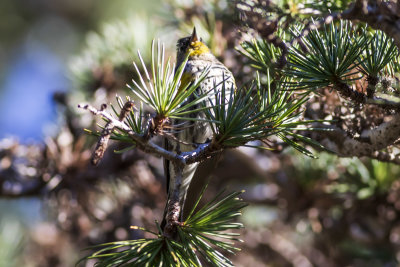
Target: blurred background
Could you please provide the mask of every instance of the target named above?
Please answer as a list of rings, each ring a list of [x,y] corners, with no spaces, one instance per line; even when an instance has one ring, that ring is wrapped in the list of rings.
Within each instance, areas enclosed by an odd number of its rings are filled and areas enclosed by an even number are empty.
[[[139,48],[147,64],[150,60],[151,39],[158,38],[165,43],[167,52],[174,59],[175,43],[177,39],[190,34],[194,25],[215,54],[231,69],[240,84],[249,80],[250,68],[235,49],[242,38],[234,24],[235,16],[229,1],[219,0],[208,1],[172,0],[147,1],[139,0],[1,0],[0,5],[0,185],[2,192],[0,200],[0,266],[74,266],[78,259],[90,253],[82,250],[89,246],[105,242],[143,237],[145,233],[129,230],[132,224],[155,230],[154,220],[160,220],[166,199],[162,161],[134,150],[117,155],[113,151],[125,148],[120,144],[112,144],[98,168],[91,166],[89,161],[96,139],[84,133],[83,128],[96,129],[92,115],[76,110],[77,103],[89,102],[98,107],[103,103],[115,102],[115,94],[132,96],[126,86],[134,76],[132,61],[137,60],[136,52]],[[223,188],[229,191],[246,189],[243,199],[250,204],[245,210],[241,219],[246,227],[242,232],[242,251],[232,257],[237,266],[396,266],[400,260],[400,186],[398,166],[367,159],[345,159],[321,152],[318,159],[312,159],[289,149],[277,153],[246,148],[227,151],[217,169],[213,172],[205,198],[209,199]],[[92,266],[95,262],[87,261],[80,266]]]

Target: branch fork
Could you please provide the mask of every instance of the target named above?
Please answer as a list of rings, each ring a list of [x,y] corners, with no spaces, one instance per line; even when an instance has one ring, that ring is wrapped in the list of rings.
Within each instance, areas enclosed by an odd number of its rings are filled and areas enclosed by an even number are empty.
[[[128,125],[123,122],[133,107],[133,101],[127,101],[124,106],[118,118],[116,118],[104,110],[106,106],[102,105],[101,109],[97,109],[88,104],[78,105],[78,107],[89,111],[93,114],[102,117],[108,121],[102,132],[93,155],[93,160],[96,165],[103,156],[112,133],[116,128],[129,136],[140,150],[158,157],[162,157],[170,161],[175,169],[176,177],[174,184],[174,188],[168,202],[167,207],[166,225],[164,229],[164,235],[169,238],[173,238],[176,231],[176,226],[180,224],[179,219],[179,215],[182,207],[179,201],[179,194],[182,181],[183,167],[187,165],[203,161],[217,152],[222,151],[222,147],[216,145],[211,142],[197,145],[196,149],[188,152],[175,153],[167,150],[151,141],[152,133],[154,130],[154,124],[151,117],[146,124],[144,134],[139,134],[133,131]],[[167,121],[164,118],[163,122]]]

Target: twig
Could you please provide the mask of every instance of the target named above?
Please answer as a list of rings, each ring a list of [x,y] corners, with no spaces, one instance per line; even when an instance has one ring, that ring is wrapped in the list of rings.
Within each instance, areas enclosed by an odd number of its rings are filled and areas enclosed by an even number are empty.
[[[94,152],[92,158],[91,162],[93,165],[97,165],[103,157],[108,145],[108,142],[113,131],[115,127],[112,121],[109,121],[105,126],[98,141]],[[124,105],[119,116],[119,121],[122,122],[130,112],[132,110],[133,106],[133,101],[129,101],[124,104]],[[106,108],[106,104],[103,104],[100,111],[102,111]]]
[[[191,164],[196,162],[200,162],[209,158],[216,153],[222,152],[224,148],[216,146],[212,143],[206,143],[204,144],[200,144],[195,150],[188,152],[182,152],[181,155],[185,160],[186,164]]]
[[[184,163],[184,159],[178,155],[170,151],[168,151],[150,141],[142,135],[135,133],[129,126],[115,118],[107,112],[103,110],[98,110],[91,105],[85,104],[87,105],[78,105],[78,108],[83,108],[81,109],[89,110],[92,114],[101,116],[113,124],[117,128],[129,135],[130,138],[136,143],[137,147],[145,152],[159,157],[163,157],[168,160],[173,161],[179,161]]]

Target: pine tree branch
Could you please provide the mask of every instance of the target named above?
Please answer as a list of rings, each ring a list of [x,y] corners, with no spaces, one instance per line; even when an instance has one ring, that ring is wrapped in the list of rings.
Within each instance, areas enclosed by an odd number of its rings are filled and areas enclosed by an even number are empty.
[[[367,97],[369,98],[373,98],[376,90],[376,86],[377,86],[379,80],[378,77],[370,75],[368,75],[367,78],[368,83],[366,91],[367,93]]]
[[[398,160],[391,156],[380,154],[380,150],[387,148],[395,143],[395,141],[399,139],[400,135],[400,114],[396,114],[390,121],[383,123],[374,129],[364,130],[359,138],[354,138],[348,135],[347,132],[335,126],[320,124],[313,126],[319,128],[328,128],[332,131],[326,131],[320,132],[319,142],[325,147],[342,157],[362,157],[364,156],[374,158],[380,160],[393,162],[397,164]]]
[[[160,157],[164,157],[164,158],[173,162],[180,162],[184,164],[184,159],[180,156],[175,153],[168,151],[148,140],[148,138],[144,135],[138,134],[133,131],[130,127],[121,121],[117,119],[115,119],[112,115],[107,112],[103,110],[98,110],[91,105],[85,104],[87,105],[78,105],[78,108],[83,108],[81,109],[89,110],[92,114],[101,116],[111,122],[113,126],[128,134],[131,139],[135,142],[138,147],[145,152]]]
[[[78,108],[89,110],[92,114],[96,115],[101,116],[109,122],[105,125],[111,125],[125,132],[136,144],[138,148],[147,153],[149,153],[155,156],[162,157],[173,162],[185,165],[203,161],[209,158],[216,153],[222,152],[223,148],[210,142],[198,145],[196,149],[188,152],[183,152],[179,154],[166,150],[150,141],[146,134],[138,134],[133,131],[130,127],[118,119],[114,118],[111,114],[103,110],[99,110],[90,105],[86,104],[87,105],[78,105]],[[151,123],[147,123],[147,127],[151,127]],[[145,132],[148,132],[146,128]],[[103,137],[101,135],[100,139]]]
[[[136,144],[138,148],[147,153],[167,159],[171,162],[175,170],[176,176],[174,180],[173,189],[169,198],[167,205],[166,226],[164,228],[164,235],[173,240],[176,236],[176,226],[179,225],[179,216],[182,206],[179,200],[180,188],[182,183],[183,167],[186,165],[202,161],[210,157],[215,153],[221,152],[223,148],[211,142],[199,145],[193,151],[177,153],[170,151],[168,151],[150,141],[149,128],[153,127],[151,123],[146,123],[146,129],[144,130],[144,134],[137,134],[127,125],[123,121],[133,105],[131,102],[127,102],[124,106],[118,119],[115,118],[110,114],[104,110],[104,106],[99,110],[90,105],[78,105],[78,107],[90,111],[92,114],[101,116],[107,120],[107,123],[99,139],[95,153],[95,157],[100,157],[98,153],[104,154],[108,141],[114,129],[117,128],[127,134]],[[102,154],[101,157],[96,159],[101,159]]]
[[[210,143],[200,144],[195,150],[188,152],[182,152],[181,156],[185,159],[186,164],[190,164],[203,161],[209,158],[215,154],[219,153],[223,151],[223,148],[219,146],[214,145],[213,143],[209,142]]]
[[[183,170],[184,165],[173,161],[173,166],[175,174],[174,180],[173,190],[171,194],[168,198],[167,209],[166,221],[166,225],[164,229],[164,235],[170,239],[175,239],[176,235],[176,230],[177,232],[176,226],[179,225],[179,217],[181,209],[181,204],[179,200],[180,190],[182,184]]]
[[[375,105],[388,110],[399,110],[400,108],[400,103],[384,99],[377,97],[370,96],[370,97],[361,92],[357,91],[353,89],[347,84],[343,82],[339,81],[334,84],[333,89],[335,89],[341,96],[351,100],[356,103],[361,104],[366,104]],[[374,86],[373,83],[371,86],[375,87]]]

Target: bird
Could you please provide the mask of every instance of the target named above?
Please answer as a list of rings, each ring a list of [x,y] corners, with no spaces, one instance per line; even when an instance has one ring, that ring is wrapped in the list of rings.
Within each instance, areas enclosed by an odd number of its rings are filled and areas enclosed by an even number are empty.
[[[195,26],[190,36],[179,39],[177,43],[177,56],[176,71],[184,61],[188,58],[182,74],[180,88],[186,88],[187,85],[196,81],[207,68],[209,68],[208,74],[195,91],[186,101],[192,101],[199,95],[203,95],[208,92],[220,93],[223,88],[226,92],[226,97],[229,97],[232,87],[236,88],[234,77],[227,67],[216,58],[212,53],[209,47],[197,35]],[[172,141],[170,138],[165,138],[164,145],[166,149],[177,153],[191,151],[196,148],[196,145],[204,143],[212,139],[213,133],[209,122],[203,121],[191,121],[174,120],[171,124],[173,130],[176,125],[175,137]],[[184,166],[179,196],[179,201],[181,209],[180,219],[182,222],[185,218],[183,210],[191,210],[192,207],[186,206],[185,202],[188,190],[199,164],[199,162]],[[164,168],[167,181],[167,192],[169,200],[174,188],[175,174],[173,166],[168,160],[164,160]],[[191,118],[205,119],[205,115],[203,111],[190,113]],[[209,97],[211,101],[206,100],[205,105],[210,106],[216,94],[211,93]],[[165,209],[161,229],[166,225],[166,215],[167,211]],[[190,108],[194,109],[198,109],[200,104]],[[198,179],[206,179],[206,177],[198,177]],[[198,188],[199,193],[203,188]]]

